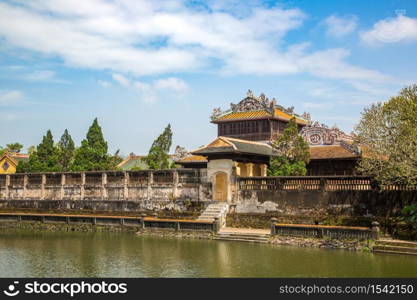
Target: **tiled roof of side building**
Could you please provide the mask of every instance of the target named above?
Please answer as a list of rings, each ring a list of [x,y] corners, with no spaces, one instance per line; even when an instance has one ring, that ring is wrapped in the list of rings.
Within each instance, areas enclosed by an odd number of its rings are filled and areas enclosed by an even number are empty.
[[[143,155],[129,155],[120,163],[119,163],[117,167],[125,171],[133,169],[133,168],[148,169],[149,167],[144,159],[147,156]],[[169,162],[173,162],[173,156],[175,155],[169,155],[169,159],[168,157]]]
[[[13,153],[9,155],[18,162],[24,161],[25,162],[29,161],[29,154],[17,153]]]
[[[146,163],[143,159],[146,156],[130,155],[129,156],[120,163],[119,163],[118,167],[123,170],[131,170],[132,168],[136,168],[138,167],[142,169],[147,169],[148,167]]]
[[[207,162],[207,158],[205,156],[197,155],[191,155],[177,161],[179,163],[202,163]]]
[[[360,157],[360,154],[355,153],[350,151],[344,147],[340,145],[328,145],[324,146],[320,145],[321,146],[310,146],[310,159],[314,160],[325,159],[355,159]]]
[[[269,145],[264,143],[226,137],[221,136],[209,144],[196,150],[192,151],[193,154],[200,155],[204,155],[216,153],[241,153],[256,154],[268,156],[272,155],[272,147]]]

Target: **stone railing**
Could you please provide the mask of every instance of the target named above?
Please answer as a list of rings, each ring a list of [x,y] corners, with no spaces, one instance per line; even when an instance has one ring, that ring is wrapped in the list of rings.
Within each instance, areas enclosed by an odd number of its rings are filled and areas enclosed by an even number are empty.
[[[0,221],[11,222],[33,222],[52,223],[77,224],[103,225],[136,226],[143,229],[171,229],[175,230],[210,231],[218,231],[219,227],[218,220],[212,221],[193,220],[171,219],[162,219],[144,216],[138,217],[125,216],[95,215],[56,214],[21,213],[0,213]]]
[[[344,239],[355,239],[359,240],[372,239],[378,239],[379,235],[379,226],[378,222],[372,222],[372,228],[362,227],[333,226],[317,225],[291,224],[282,224],[276,223],[276,219],[274,217],[271,221],[271,235],[276,235],[295,236],[321,238]]]
[[[170,169],[165,170],[121,171],[68,172],[62,173],[38,173],[18,174],[0,175],[0,200],[144,200],[165,199],[174,200],[178,198],[191,198],[195,200],[204,200],[204,194],[208,191],[206,169]]]
[[[417,190],[417,186],[413,185],[394,185],[379,186],[371,177],[361,176],[292,176],[288,177],[238,177],[238,184],[239,190],[278,190],[289,191],[293,190],[318,191],[355,191],[378,190],[403,190],[408,191]]]

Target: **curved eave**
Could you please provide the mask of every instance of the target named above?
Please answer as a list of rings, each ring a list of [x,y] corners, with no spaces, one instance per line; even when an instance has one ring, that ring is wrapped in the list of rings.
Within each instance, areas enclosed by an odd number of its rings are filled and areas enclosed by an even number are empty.
[[[222,123],[226,123],[242,121],[255,120],[277,120],[287,122],[289,122],[290,119],[285,118],[281,117],[265,116],[262,117],[246,118],[225,119],[217,119],[210,122],[216,124]],[[309,123],[306,121],[304,121],[297,118],[294,119],[296,119],[296,123],[302,125],[306,125]]]

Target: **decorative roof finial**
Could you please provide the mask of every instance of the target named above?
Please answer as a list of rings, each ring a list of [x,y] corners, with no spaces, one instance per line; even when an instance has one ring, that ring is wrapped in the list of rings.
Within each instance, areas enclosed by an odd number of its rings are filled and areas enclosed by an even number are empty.
[[[249,89],[248,89],[247,93],[247,97],[250,98],[254,98],[253,92]]]

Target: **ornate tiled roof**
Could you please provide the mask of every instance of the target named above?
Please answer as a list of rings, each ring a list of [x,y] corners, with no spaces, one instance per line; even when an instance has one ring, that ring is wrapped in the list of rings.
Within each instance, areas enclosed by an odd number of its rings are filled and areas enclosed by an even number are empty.
[[[259,110],[261,111],[257,111],[237,112],[232,112],[229,114],[227,114],[217,119],[216,121],[230,120],[243,119],[256,119],[262,117],[270,117],[271,115],[270,113],[264,110]]]
[[[291,118],[295,118],[298,124],[308,124],[309,120],[307,118],[309,114],[304,114],[303,117],[293,113],[293,108],[285,108],[277,104],[275,99],[270,100],[263,94],[256,98],[250,90],[249,90],[246,97],[237,104],[231,104],[231,108],[226,111],[222,111],[220,108],[214,109],[211,119],[213,123],[217,123],[230,121],[254,119],[277,119],[285,121],[289,121]]]

